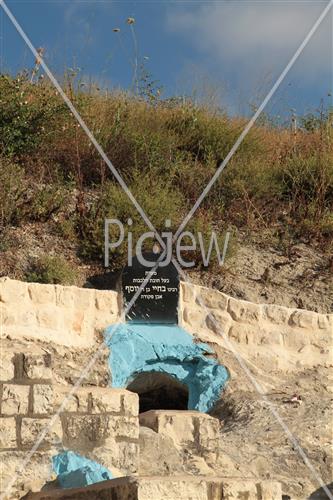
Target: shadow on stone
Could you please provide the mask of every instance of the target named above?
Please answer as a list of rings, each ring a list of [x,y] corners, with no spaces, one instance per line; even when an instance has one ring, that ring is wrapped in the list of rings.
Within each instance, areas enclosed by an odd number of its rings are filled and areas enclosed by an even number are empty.
[[[326,500],[328,497],[323,488],[322,487],[316,490],[310,495],[309,500]],[[332,483],[326,485],[326,486],[331,493],[333,493],[333,482],[330,482]]]

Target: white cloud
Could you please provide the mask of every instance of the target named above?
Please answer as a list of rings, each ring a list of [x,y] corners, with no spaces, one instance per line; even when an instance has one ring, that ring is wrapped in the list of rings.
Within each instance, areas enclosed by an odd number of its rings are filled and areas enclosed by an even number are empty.
[[[191,5],[186,8],[177,7],[169,10],[167,21],[168,29],[178,35],[185,37],[188,43],[206,56],[207,65],[221,68],[222,73],[226,65],[250,80],[277,76],[281,72],[309,31],[327,3],[316,0],[312,2],[252,2],[247,0],[237,1],[230,1],[202,4],[197,7]],[[328,80],[332,70],[332,11],[322,23],[295,65],[291,75],[313,82],[324,75]]]

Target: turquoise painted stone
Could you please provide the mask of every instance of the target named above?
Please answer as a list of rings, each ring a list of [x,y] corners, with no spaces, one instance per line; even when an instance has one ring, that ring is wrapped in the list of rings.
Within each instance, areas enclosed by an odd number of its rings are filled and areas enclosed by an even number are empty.
[[[135,378],[138,374],[146,372],[160,372],[171,376],[187,386],[189,392],[188,409],[208,412],[214,405],[219,398],[229,378],[229,371],[212,358],[208,358],[204,355],[214,353],[208,345],[201,343],[195,343],[193,337],[182,328],[176,325],[165,325],[124,323],[110,326],[105,331],[104,336],[105,342],[110,350],[109,365],[112,376],[112,387],[126,388]]]

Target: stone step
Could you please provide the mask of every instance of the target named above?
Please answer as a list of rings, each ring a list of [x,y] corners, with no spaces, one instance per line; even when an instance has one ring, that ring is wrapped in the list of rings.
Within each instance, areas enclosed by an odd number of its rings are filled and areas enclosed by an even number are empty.
[[[85,488],[47,491],[38,493],[30,493],[23,498],[27,500],[50,500],[55,499],[78,500],[101,500],[113,498],[121,500],[234,500],[243,498],[249,500],[282,500],[281,483],[270,481],[263,481],[259,482],[225,479],[219,477],[213,478],[182,476],[176,477],[125,477],[99,483]]]

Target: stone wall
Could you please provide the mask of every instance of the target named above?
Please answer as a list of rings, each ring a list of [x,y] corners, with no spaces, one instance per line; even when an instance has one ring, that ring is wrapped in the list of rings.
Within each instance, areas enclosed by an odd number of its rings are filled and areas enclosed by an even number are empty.
[[[241,346],[255,356],[261,350],[267,354],[268,348],[273,355],[278,354],[277,363],[284,357],[286,361],[308,365],[332,363],[333,314],[321,314],[304,310],[287,308],[282,306],[257,304],[232,298],[218,291],[195,285],[181,283],[179,310],[179,323],[192,334],[200,334],[201,339],[218,343],[222,338],[221,329],[236,346]],[[53,285],[45,285],[26,283],[5,278],[0,278],[0,318],[1,334],[14,338],[25,337],[51,341],[65,345],[82,347],[94,345],[96,332],[114,323],[119,322],[122,309],[121,298],[117,292]]]
[[[179,316],[179,322],[187,331],[201,335],[200,339],[223,344],[222,332],[234,346],[251,356],[260,357],[266,356],[274,364],[270,367],[284,369],[293,364],[300,366],[311,366],[319,364],[326,366],[332,366],[333,314],[324,314],[298,309],[293,309],[277,305],[257,304],[232,298],[218,291],[199,286],[182,283]]]
[[[89,288],[85,289],[72,286],[44,285],[33,283],[27,283],[6,278],[0,278],[0,317],[1,333],[17,338],[25,336],[72,346],[88,346],[94,343],[96,331],[104,328],[108,325],[119,321],[120,307],[118,293],[111,291],[101,291]]]
[[[103,387],[81,387],[70,397],[72,387],[52,384],[52,360],[50,354],[40,355],[26,353],[6,354],[2,353],[2,359],[0,375],[0,455],[2,487],[19,471],[18,478],[13,488],[15,494],[30,487],[39,489],[51,476],[51,457],[63,449],[70,449],[95,460],[112,470],[117,475],[127,475],[137,472],[139,427],[138,414],[138,395],[126,390]],[[41,436],[38,449],[26,466],[24,462],[39,436]],[[70,398],[64,403],[64,398],[68,393]]]

